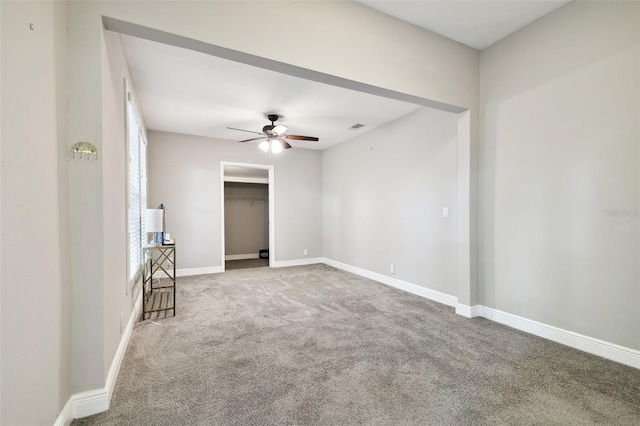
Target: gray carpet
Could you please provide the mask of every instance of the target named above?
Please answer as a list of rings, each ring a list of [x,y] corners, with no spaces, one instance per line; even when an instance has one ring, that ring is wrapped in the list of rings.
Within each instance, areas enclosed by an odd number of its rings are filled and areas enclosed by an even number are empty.
[[[269,258],[257,258],[255,259],[247,259],[237,260],[225,261],[225,270],[242,269],[250,268],[265,267],[269,266]]]
[[[640,425],[640,371],[481,319],[467,319],[455,314],[452,308],[322,265],[275,269],[268,268],[233,270],[218,275],[178,278],[178,316],[136,325],[120,372],[109,412],[74,421],[73,425],[273,425],[279,424],[472,425],[514,424],[521,425]]]

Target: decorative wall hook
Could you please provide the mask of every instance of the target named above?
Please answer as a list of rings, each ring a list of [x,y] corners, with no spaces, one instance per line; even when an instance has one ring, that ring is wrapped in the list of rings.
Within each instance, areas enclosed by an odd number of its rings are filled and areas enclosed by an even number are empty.
[[[98,151],[96,147],[90,143],[86,142],[77,142],[69,149],[75,159],[76,154],[79,154],[81,159],[83,158],[83,154],[87,154],[87,159],[89,159],[92,155],[97,161]]]

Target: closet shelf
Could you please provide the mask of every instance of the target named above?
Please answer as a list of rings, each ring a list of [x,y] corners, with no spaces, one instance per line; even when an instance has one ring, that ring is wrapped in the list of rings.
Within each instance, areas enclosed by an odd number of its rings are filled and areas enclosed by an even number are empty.
[[[261,200],[268,201],[268,197],[266,196],[242,196],[230,195],[226,195],[225,194],[224,199],[239,200],[251,200],[249,201]]]

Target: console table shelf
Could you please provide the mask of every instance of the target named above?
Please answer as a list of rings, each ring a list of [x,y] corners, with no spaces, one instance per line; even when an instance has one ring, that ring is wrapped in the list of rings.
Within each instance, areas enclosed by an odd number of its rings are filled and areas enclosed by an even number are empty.
[[[143,256],[144,264],[143,269],[142,292],[142,310],[141,321],[152,318],[153,314],[160,318],[169,316],[170,311],[174,317],[176,313],[176,278],[175,245],[151,245],[143,247]]]

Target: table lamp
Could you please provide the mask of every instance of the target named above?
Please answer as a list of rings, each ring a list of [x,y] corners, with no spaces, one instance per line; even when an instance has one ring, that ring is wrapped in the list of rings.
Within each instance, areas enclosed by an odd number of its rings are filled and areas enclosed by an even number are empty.
[[[154,238],[155,243],[159,244],[163,244],[163,236],[164,226],[163,222],[164,210],[162,209],[145,209],[145,228],[146,232],[151,232],[155,233]]]

